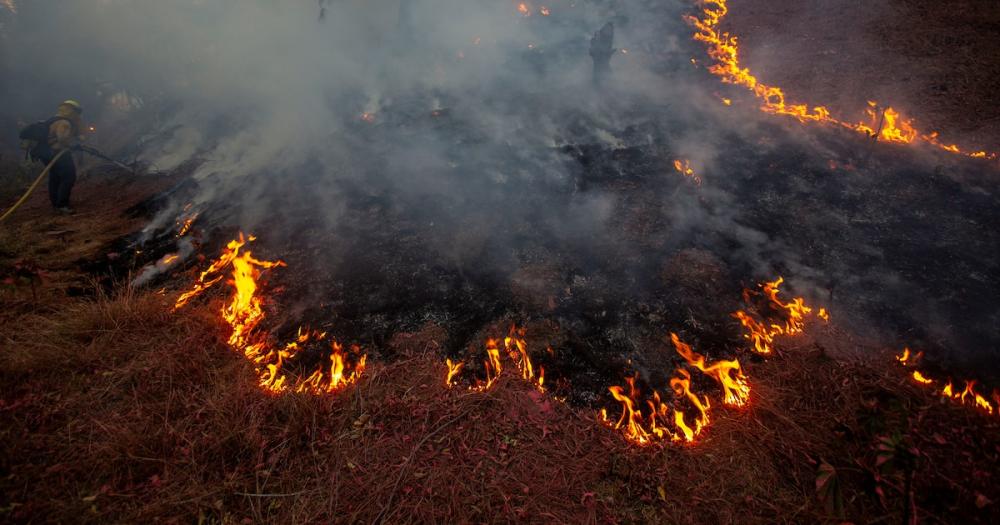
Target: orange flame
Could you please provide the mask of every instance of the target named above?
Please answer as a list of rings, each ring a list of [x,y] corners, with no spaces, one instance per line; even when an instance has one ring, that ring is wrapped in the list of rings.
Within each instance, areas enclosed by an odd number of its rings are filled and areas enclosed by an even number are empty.
[[[639,444],[646,444],[650,442],[650,435],[645,429],[643,424],[641,410],[636,409],[634,398],[636,397],[635,382],[635,377],[630,377],[626,379],[630,389],[629,395],[625,395],[622,387],[618,386],[609,387],[609,390],[614,398],[621,403],[623,409],[622,414],[614,428],[619,429],[624,428],[623,432],[627,438]]]
[[[689,178],[697,185],[701,186],[702,182],[701,177],[695,173],[688,160],[674,160],[673,165],[676,171]]]
[[[783,302],[778,296],[780,292],[780,286],[784,281],[782,277],[778,277],[775,281],[765,283],[761,285],[763,295],[767,297],[772,306],[783,313],[786,319],[783,325],[772,323],[768,325],[755,319],[748,312],[741,310],[736,312],[732,315],[740,321],[746,332],[743,337],[753,342],[754,351],[762,355],[772,354],[774,338],[780,335],[795,335],[801,333],[804,329],[806,317],[812,313],[813,309],[805,304],[804,298],[798,297],[787,303]],[[816,316],[828,321],[829,316],[825,308],[821,308]],[[749,302],[749,297],[752,292],[744,290],[744,299]]]
[[[920,371],[915,370],[912,374],[913,379],[922,384],[929,384],[933,383],[933,380],[925,377]]]
[[[979,151],[975,153],[964,151],[955,144],[947,145],[939,141],[936,132],[921,134],[914,126],[912,121],[903,117],[894,108],[886,107],[879,115],[877,102],[870,101],[866,111],[868,122],[853,123],[834,118],[827,107],[789,103],[784,92],[780,87],[767,85],[757,79],[748,68],[741,65],[739,58],[739,46],[737,37],[721,31],[719,27],[728,12],[727,0],[700,0],[702,11],[700,17],[690,16],[685,18],[696,30],[693,39],[707,44],[707,53],[714,63],[707,69],[726,83],[741,86],[752,92],[761,102],[761,110],[767,113],[793,117],[802,123],[813,122],[825,123],[850,129],[884,141],[898,143],[912,143],[918,140],[945,151],[980,158],[996,159],[998,154]]]
[[[724,393],[724,403],[731,406],[740,407],[744,406],[749,398],[750,387],[746,378],[742,373],[739,361],[735,359],[731,361],[721,360],[706,366],[704,356],[693,351],[690,346],[680,341],[676,334],[671,333],[671,339],[678,353],[692,366],[700,370],[706,375],[713,378],[722,386]]]
[[[686,397],[695,407],[699,413],[694,419],[694,428],[685,423],[685,416],[682,411],[675,409],[674,414],[675,425],[684,434],[684,440],[690,443],[702,432],[709,422],[708,410],[711,406],[707,396],[702,400],[690,390],[690,382],[691,376],[686,370],[678,369],[677,372],[683,377],[675,377],[670,380],[670,384],[675,393],[679,397]],[[673,440],[680,440],[679,436],[675,435]]]
[[[982,395],[975,391],[976,380],[966,380],[964,390],[960,393],[956,393],[953,382],[949,379],[939,393],[941,397],[949,399],[963,405],[970,405],[989,414],[994,414],[994,405]],[[914,364],[922,357],[923,351],[912,357],[909,348],[904,348],[902,354],[895,356],[896,360],[908,367]],[[935,383],[934,379],[928,377],[919,370],[914,370],[910,376],[921,385],[931,385]],[[993,395],[997,405],[995,405],[1000,413],[1000,395],[995,390]]]
[[[453,381],[456,375],[460,372],[464,365],[464,362],[455,362],[453,363],[451,359],[446,359],[446,365],[448,369],[445,384],[449,388],[455,385],[454,384]]]
[[[523,379],[535,385],[538,390],[544,392],[544,369],[540,368],[536,371],[527,349],[527,344],[525,340],[526,330],[513,324],[503,342],[505,353],[520,373]],[[504,368],[501,359],[501,354],[498,341],[491,338],[486,341],[487,358],[484,362],[486,381],[478,380],[472,389],[482,391],[490,389],[496,382]],[[462,363],[453,364],[447,359],[448,373],[446,384],[451,385],[454,377],[462,367]]]
[[[221,310],[222,318],[233,328],[228,343],[233,349],[243,354],[255,367],[260,386],[267,392],[278,393],[287,391],[295,383],[294,391],[317,394],[334,391],[358,380],[365,370],[367,357],[361,354],[350,373],[347,356],[339,342],[331,341],[331,352],[329,365],[320,365],[304,380],[287,374],[283,369],[285,363],[299,352],[304,344],[312,340],[320,341],[326,338],[326,333],[314,332],[300,328],[296,340],[278,348],[255,331],[265,316],[257,282],[261,271],[285,265],[282,261],[264,261],[254,258],[251,252],[238,253],[248,240],[241,232],[239,239],[230,242],[222,254],[199,278],[192,290],[181,295],[174,307],[179,308],[223,278],[219,273],[228,266],[232,266],[232,279],[228,281],[234,289],[233,298]],[[360,354],[360,349],[354,345],[351,349],[354,354]]]

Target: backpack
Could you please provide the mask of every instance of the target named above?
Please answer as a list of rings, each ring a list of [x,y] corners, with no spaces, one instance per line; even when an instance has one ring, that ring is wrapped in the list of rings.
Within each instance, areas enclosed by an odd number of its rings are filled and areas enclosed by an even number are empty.
[[[51,125],[57,121],[62,120],[71,120],[64,117],[53,117],[46,120],[38,121],[27,126],[20,131],[19,136],[22,142],[22,146],[26,152],[26,156],[37,160],[42,153],[49,148],[48,143]]]

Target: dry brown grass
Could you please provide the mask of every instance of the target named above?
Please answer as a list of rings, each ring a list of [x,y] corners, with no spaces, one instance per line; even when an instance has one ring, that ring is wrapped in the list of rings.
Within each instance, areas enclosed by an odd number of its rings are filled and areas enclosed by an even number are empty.
[[[903,497],[887,488],[885,508],[866,485],[876,435],[907,433],[924,454],[917,469],[915,490],[922,520],[949,523],[956,508],[965,523],[996,518],[995,504],[976,509],[976,493],[995,501],[998,492],[989,469],[997,464],[996,428],[966,409],[939,405],[907,384],[900,373],[829,359],[816,344],[785,349],[785,355],[747,367],[755,389],[750,407],[741,411],[717,408],[705,439],[691,447],[636,448],[594,422],[591,411],[572,409],[510,378],[485,394],[443,387],[444,367],[430,337],[397,337],[398,362],[376,363],[358,384],[332,396],[266,395],[257,390],[250,367],[225,346],[215,304],[173,313],[165,297],[124,291],[114,296],[69,302],[50,310],[21,314],[5,327],[0,411],[5,423],[0,431],[0,505],[6,522],[146,522],[275,523],[369,522],[722,523],[812,523],[826,519],[814,489],[817,462],[830,462],[841,477],[847,517],[862,522],[900,523]],[[942,447],[936,434],[956,443]]]

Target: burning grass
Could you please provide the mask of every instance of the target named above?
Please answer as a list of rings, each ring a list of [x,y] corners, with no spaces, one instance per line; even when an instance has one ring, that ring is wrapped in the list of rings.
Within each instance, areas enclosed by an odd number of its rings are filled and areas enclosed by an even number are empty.
[[[390,341],[400,358],[392,363],[373,363],[356,384],[332,395],[262,393],[252,363],[234,357],[227,344],[228,329],[218,321],[219,302],[187,308],[178,316],[164,296],[125,291],[93,301],[74,301],[44,313],[24,314],[6,327],[2,390],[3,512],[9,521],[138,522],[158,518],[166,521],[347,522],[495,522],[516,520],[554,522],[664,521],[681,523],[814,522],[833,516],[900,519],[909,492],[921,518],[931,522],[963,516],[966,522],[996,518],[997,485],[992,466],[998,462],[997,419],[939,402],[916,387],[902,371],[834,361],[809,337],[795,338],[800,347],[784,347],[782,358],[752,363],[746,368],[755,384],[746,409],[713,411],[711,425],[695,445],[678,449],[637,448],[594,422],[591,414],[556,401],[519,373],[498,375],[487,392],[447,388],[438,346],[442,332],[433,325]],[[826,464],[834,470],[836,487],[817,493],[817,474]],[[918,450],[911,465],[903,450]],[[875,466],[888,453],[893,465]]]

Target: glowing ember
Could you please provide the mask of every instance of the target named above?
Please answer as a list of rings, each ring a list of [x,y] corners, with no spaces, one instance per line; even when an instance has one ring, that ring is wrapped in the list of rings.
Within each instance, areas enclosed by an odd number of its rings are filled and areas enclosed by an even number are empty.
[[[693,38],[708,45],[708,54],[714,63],[707,69],[724,82],[744,87],[752,92],[761,102],[761,110],[768,113],[793,117],[801,123],[818,122],[847,128],[887,142],[900,143],[910,143],[920,141],[948,152],[966,155],[971,157],[997,159],[997,153],[965,151],[953,144],[945,144],[939,141],[936,133],[921,134],[915,127],[912,121],[901,116],[897,110],[887,107],[881,110],[877,102],[870,101],[866,113],[868,118],[867,122],[854,123],[834,118],[827,107],[789,103],[784,92],[780,87],[764,84],[745,67],[741,65],[739,58],[739,46],[737,38],[720,30],[721,22],[728,13],[727,0],[700,0],[702,11],[700,17],[688,16],[687,20],[696,30]]]
[[[700,186],[702,184],[702,180],[700,176],[696,174],[694,170],[692,169],[688,160],[674,160],[673,165],[676,171],[691,179],[696,184]]]
[[[925,377],[923,375],[920,371],[914,371],[912,374],[913,379],[922,384],[929,384],[933,383],[933,380]]]

